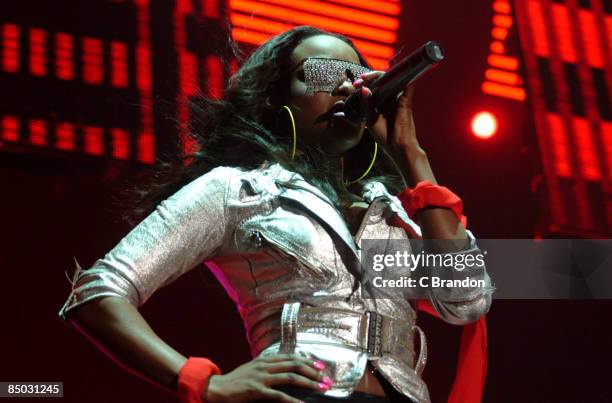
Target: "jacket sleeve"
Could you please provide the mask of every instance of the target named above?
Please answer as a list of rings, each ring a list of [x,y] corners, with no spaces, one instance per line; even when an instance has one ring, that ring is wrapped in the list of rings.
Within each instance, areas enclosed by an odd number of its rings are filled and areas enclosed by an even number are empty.
[[[476,261],[478,255],[482,255],[482,251],[478,246],[475,238],[471,231],[466,229],[469,241],[467,248],[461,251],[439,254],[446,259],[452,259],[456,262],[454,267],[442,266],[435,265],[427,270],[434,276],[443,280],[460,281],[467,278],[476,282],[482,281],[484,285],[444,287],[433,287],[429,289],[429,300],[444,321],[452,324],[461,325],[474,322],[489,311],[492,301],[492,294],[495,289],[484,263],[470,266],[459,262],[469,262],[469,256],[473,256],[472,261]]]
[[[492,294],[495,289],[482,258],[482,253],[472,232],[466,229],[469,241],[466,248],[461,251],[438,254],[431,254],[433,265],[429,265],[425,268],[421,267],[415,273],[427,274],[431,278],[436,277],[442,280],[461,280],[467,278],[477,281],[481,280],[485,283],[475,286],[445,287],[430,287],[426,290],[432,305],[443,320],[451,324],[460,325],[474,322],[489,311],[492,301]],[[403,227],[410,238],[422,239],[421,229],[406,213],[398,197],[393,197],[397,215],[395,220],[395,224]],[[470,265],[459,262],[475,262],[480,260],[484,264],[474,264]],[[447,264],[451,261],[455,264],[451,267]],[[477,259],[477,255],[481,255],[481,260]],[[441,261],[446,263],[441,266]]]
[[[212,255],[223,243],[227,231],[226,199],[232,167],[217,167],[189,183],[157,206],[155,210],[135,227],[111,250],[102,258],[97,260],[90,269],[82,270],[78,265],[72,281],[72,289],[67,300],[58,314],[63,320],[67,320],[67,315],[70,310],[93,299],[105,296],[116,296],[124,298],[137,307],[145,303],[156,290],[170,283]]]

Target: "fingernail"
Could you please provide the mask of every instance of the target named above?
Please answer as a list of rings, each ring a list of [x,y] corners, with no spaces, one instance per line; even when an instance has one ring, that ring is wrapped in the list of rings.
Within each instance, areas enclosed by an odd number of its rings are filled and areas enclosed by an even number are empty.
[[[357,86],[363,83],[364,81],[364,80],[360,78],[358,79],[353,82],[353,86]]]
[[[367,91],[366,87],[361,87],[361,92],[362,96],[366,96],[368,95],[368,91]]]
[[[322,379],[322,382],[330,386],[330,388],[333,384],[333,383],[332,379],[328,376],[327,376]]]
[[[315,361],[314,364],[313,364],[315,368],[321,371],[325,369],[325,365],[322,361],[319,360]]]
[[[318,385],[320,389],[325,391],[329,389],[330,387],[330,385],[326,383],[321,382],[321,383],[318,384]]]
[[[361,73],[359,77],[362,78],[363,78],[368,74],[370,73],[363,73],[362,74]]]

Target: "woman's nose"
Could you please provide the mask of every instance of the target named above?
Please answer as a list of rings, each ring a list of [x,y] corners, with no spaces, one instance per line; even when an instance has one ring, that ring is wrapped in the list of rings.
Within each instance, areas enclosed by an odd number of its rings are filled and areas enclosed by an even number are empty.
[[[335,96],[345,96],[347,97],[352,94],[352,93],[355,89],[354,85],[353,87],[353,83],[348,77],[347,79],[343,81],[332,91],[332,95]]]

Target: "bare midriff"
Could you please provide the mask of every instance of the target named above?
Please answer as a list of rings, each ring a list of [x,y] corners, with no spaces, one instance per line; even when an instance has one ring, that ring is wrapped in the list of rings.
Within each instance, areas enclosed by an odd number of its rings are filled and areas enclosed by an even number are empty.
[[[361,392],[381,396],[386,396],[385,392],[380,382],[374,374],[370,370],[370,364],[368,364],[364,373],[364,374],[355,390]]]

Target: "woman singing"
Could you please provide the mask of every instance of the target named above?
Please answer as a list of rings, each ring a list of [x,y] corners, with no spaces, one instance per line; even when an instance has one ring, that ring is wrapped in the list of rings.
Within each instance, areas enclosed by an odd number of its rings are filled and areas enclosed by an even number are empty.
[[[433,288],[426,299],[378,298],[370,287],[364,287],[360,256],[362,239],[411,240],[451,240],[441,253],[459,256],[480,252],[461,212],[461,200],[447,188],[438,186],[424,150],[419,146],[411,113],[412,86],[405,88],[390,112],[368,118],[367,124],[355,124],[344,117],[342,101],[354,91],[361,91],[368,101],[368,82],[384,73],[372,70],[348,38],[310,27],[298,27],[274,37],[256,49],[229,81],[221,100],[202,99],[194,113],[199,114],[193,135],[200,147],[187,164],[180,163],[149,195],[152,203],[140,222],[110,251],[87,270],[76,269],[70,296],[58,314],[132,371],[179,395],[182,402],[337,402],[430,402],[429,391],[421,375],[427,357],[424,332],[415,324],[417,307],[425,301],[434,313],[449,323],[460,325],[475,323],[490,309],[492,287],[484,266],[472,269],[470,277],[484,280],[487,287]],[[254,359],[223,375],[211,359],[184,356],[160,339],[137,311],[154,292],[203,262],[214,273],[236,305],[243,320]],[[399,170],[408,188],[399,185],[401,177],[390,174],[389,166]]]

